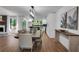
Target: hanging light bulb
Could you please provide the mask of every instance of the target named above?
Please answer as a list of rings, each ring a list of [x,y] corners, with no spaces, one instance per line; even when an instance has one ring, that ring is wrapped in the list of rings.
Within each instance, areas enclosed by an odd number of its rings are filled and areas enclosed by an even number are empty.
[[[35,18],[34,11],[34,6],[31,6],[30,11],[29,9],[30,13],[30,17],[34,19]]]

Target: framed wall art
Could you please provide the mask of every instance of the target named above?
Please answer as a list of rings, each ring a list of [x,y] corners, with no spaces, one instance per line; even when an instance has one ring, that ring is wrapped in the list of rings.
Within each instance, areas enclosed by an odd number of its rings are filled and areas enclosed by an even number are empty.
[[[66,28],[67,17],[67,13],[63,13],[61,16],[61,28]]]
[[[78,28],[78,7],[76,7],[72,9],[67,12],[67,27],[68,29],[72,29],[77,30]]]

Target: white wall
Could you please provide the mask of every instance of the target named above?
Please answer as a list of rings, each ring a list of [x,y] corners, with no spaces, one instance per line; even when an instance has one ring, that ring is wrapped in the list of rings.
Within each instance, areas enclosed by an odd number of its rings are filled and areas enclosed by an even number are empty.
[[[61,24],[61,16],[64,13],[75,7],[74,6],[66,6],[61,8],[62,8],[57,11],[57,13],[56,13],[56,23],[57,25],[56,25],[56,29],[64,29],[64,28],[60,28],[60,24]],[[79,34],[79,26],[78,26],[78,30],[66,29],[65,30],[67,30],[73,33]],[[78,19],[78,25],[79,25],[79,19]]]
[[[49,14],[47,17],[47,34],[50,38],[54,38],[55,37],[55,33],[56,23],[56,14],[52,13],[53,14]]]
[[[24,17],[18,16],[18,29],[21,30],[22,28],[22,22],[23,18]]]

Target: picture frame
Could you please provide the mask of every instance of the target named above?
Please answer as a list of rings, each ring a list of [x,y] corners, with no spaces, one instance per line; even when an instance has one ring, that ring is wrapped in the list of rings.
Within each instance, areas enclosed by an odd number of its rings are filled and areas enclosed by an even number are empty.
[[[61,28],[66,28],[67,23],[66,25],[67,19],[67,11],[65,14],[64,12],[61,16]]]
[[[72,29],[77,30],[78,28],[78,7],[74,7],[74,8],[68,11],[67,14],[67,27],[68,29]]]

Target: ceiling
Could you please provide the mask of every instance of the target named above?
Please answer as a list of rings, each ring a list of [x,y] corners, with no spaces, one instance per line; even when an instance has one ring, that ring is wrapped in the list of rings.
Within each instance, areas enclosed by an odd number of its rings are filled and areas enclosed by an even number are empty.
[[[50,13],[55,13],[63,6],[34,6],[35,11],[35,15],[39,18],[41,18],[45,17]],[[28,16],[29,14],[29,10],[30,6],[1,6],[1,8],[5,9],[5,11],[7,10],[13,13],[10,14],[14,13],[20,15],[24,15]],[[9,14],[9,12],[7,12],[5,13]]]

